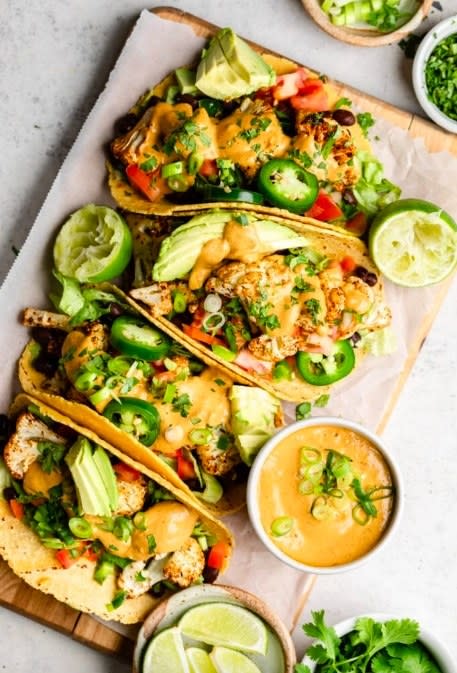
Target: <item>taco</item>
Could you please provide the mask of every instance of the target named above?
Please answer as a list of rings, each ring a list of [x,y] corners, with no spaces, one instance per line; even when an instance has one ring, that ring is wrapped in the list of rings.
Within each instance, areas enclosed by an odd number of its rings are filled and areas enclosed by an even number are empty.
[[[313,400],[328,392],[330,387],[349,373],[365,351],[363,336],[368,333],[380,334],[390,324],[391,314],[384,300],[382,279],[370,259],[363,241],[346,234],[271,216],[265,217],[251,211],[213,210],[193,217],[176,228],[162,240],[155,262],[151,265],[150,250],[146,240],[148,230],[143,217],[127,216],[134,240],[141,240],[141,245],[134,245],[134,254],[145,256],[135,260],[138,285],[129,294],[165,332],[225,367],[239,381],[262,387],[282,399],[298,402]],[[147,276],[156,282],[147,283]]]
[[[210,42],[201,59],[191,67],[179,68],[142,96],[116,125],[108,162],[109,186],[116,202],[127,211],[145,214],[164,214],[187,212],[223,202],[227,208],[238,208],[241,201],[246,209],[286,215],[299,221],[332,222],[360,235],[369,216],[399,196],[400,190],[383,177],[383,166],[372,154],[366,131],[374,123],[370,114],[351,112],[351,100],[338,96],[338,89],[326,79],[286,59],[263,52],[259,55],[229,29],[223,29]]]
[[[0,460],[0,553],[15,573],[33,587],[51,595],[77,609],[124,623],[133,623],[143,620],[164,593],[205,581],[213,581],[229,562],[232,548],[230,532],[183,492],[167,482],[162,476],[134,461],[89,430],[83,428],[35,398],[22,394],[16,398],[11,410],[12,427]]]
[[[32,340],[26,347],[19,362],[19,379],[24,390],[49,404],[147,467],[164,476],[169,482],[219,515],[238,510],[245,503],[245,484],[249,468],[257,451],[284,421],[279,400],[262,389],[235,385],[227,366],[217,367],[206,352],[201,353],[192,343],[187,347],[155,327],[128,303],[122,292],[113,286],[81,286],[65,278],[67,288],[61,302],[71,314],[67,298],[77,291],[87,304],[70,319],[64,315],[30,309],[25,311],[24,323],[32,327]]]

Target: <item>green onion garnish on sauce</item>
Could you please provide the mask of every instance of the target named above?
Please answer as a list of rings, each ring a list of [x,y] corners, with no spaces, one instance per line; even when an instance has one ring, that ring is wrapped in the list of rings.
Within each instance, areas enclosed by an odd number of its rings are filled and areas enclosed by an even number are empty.
[[[294,525],[294,518],[286,516],[282,516],[273,520],[271,527],[271,535],[274,537],[281,537],[288,534],[292,529]]]

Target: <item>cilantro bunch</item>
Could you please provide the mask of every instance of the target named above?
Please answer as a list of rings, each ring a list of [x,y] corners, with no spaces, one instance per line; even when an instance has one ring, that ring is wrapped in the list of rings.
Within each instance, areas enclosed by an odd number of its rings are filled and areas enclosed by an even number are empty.
[[[338,636],[334,628],[325,624],[324,611],[311,612],[313,621],[303,626],[304,633],[318,641],[307,650],[307,656],[317,663],[316,673],[441,673],[428,651],[418,642],[419,634],[419,624],[411,619],[390,620],[383,623],[377,622],[368,617],[359,618],[351,632],[341,637]],[[296,664],[294,673],[310,673],[310,668],[304,664]]]

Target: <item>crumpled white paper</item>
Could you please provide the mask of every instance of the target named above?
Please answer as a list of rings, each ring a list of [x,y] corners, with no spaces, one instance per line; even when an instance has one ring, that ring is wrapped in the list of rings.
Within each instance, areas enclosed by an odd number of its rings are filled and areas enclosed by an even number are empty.
[[[205,42],[185,25],[160,19],[144,10],[131,34],[107,83],[64,163],[22,249],[0,291],[0,304],[2,311],[2,328],[0,332],[0,352],[2,356],[2,377],[0,385],[0,410],[5,412],[18,385],[15,381],[15,364],[28,335],[18,320],[25,306],[46,307],[51,265],[50,252],[55,233],[69,213],[88,202],[111,204],[112,200],[106,188],[103,146],[112,137],[114,120],[123,115],[142,93],[176,67],[193,61]],[[379,359],[368,357],[356,373],[333,394],[327,408],[316,410],[316,414],[333,414],[361,422],[372,430],[378,426],[388,405],[409,352],[417,339],[424,321],[435,306],[443,290],[441,286],[418,290],[403,289],[386,284],[387,295],[394,317],[394,327],[398,340],[398,349],[393,355]],[[457,217],[457,159],[447,153],[429,154],[421,140],[412,140],[408,133],[383,120],[378,120],[375,133],[382,139],[373,148],[384,164],[386,176],[402,186],[404,196],[415,196],[436,202]],[[263,598],[290,627],[308,577],[277,561],[256,538],[245,511],[228,519],[236,537],[236,550],[230,569],[221,580],[247,589]],[[294,419],[294,407],[286,404],[288,420]]]

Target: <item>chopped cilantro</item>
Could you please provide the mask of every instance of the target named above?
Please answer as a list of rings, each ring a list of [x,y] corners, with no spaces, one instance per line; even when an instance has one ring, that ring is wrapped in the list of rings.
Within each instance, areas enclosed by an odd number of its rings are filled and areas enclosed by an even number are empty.
[[[346,97],[340,97],[342,98],[338,99],[334,106],[334,109],[338,109],[342,107],[342,106],[351,107],[352,105],[352,101]]]
[[[315,400],[314,405],[316,407],[325,407],[328,403],[330,396],[329,394],[324,394]]]
[[[215,378],[215,383],[219,386],[225,386],[226,384],[227,383],[223,380],[219,378],[217,378],[216,380]]]
[[[156,158],[157,157],[152,156],[140,164],[139,167],[142,171],[149,172],[153,170],[157,167],[158,162]]]
[[[271,330],[280,327],[280,323],[277,315],[267,312],[272,308],[272,304],[268,303],[264,303],[260,301],[250,302],[248,309],[249,313],[256,321],[260,326]]]
[[[304,402],[296,406],[295,414],[296,418],[296,420],[303,420],[309,417],[311,412],[311,403],[309,402]]]
[[[58,467],[66,452],[66,448],[65,445],[60,444],[50,441],[39,441],[37,446],[40,456],[38,459],[44,472],[50,473],[57,467]]]
[[[147,578],[143,575],[141,571],[140,571],[135,574],[135,581],[140,583],[146,581]]]
[[[357,114],[357,121],[365,137],[367,137],[368,131],[375,123],[375,121],[371,113],[367,112],[365,113],[361,113]]]
[[[310,156],[305,152],[301,152],[295,148],[289,151],[288,156],[295,161],[300,164],[305,168],[307,168],[311,166],[313,162]]]
[[[217,444],[217,448],[223,451],[226,451],[229,447],[231,443],[231,439],[230,435],[226,434],[222,434],[218,439]]]
[[[317,299],[313,298],[306,301],[305,305],[310,315],[312,321],[314,325],[318,325],[320,322],[318,318],[319,314],[321,311],[321,304]]]
[[[296,276],[295,279],[294,291],[299,292],[310,292],[314,289],[312,285],[299,276]]]
[[[151,534],[147,535],[148,552],[150,553],[154,552],[155,549],[157,545],[154,535]]]
[[[188,417],[189,413],[192,403],[188,394],[184,392],[184,394],[178,396],[173,399],[172,405],[174,410],[180,413],[181,417]]]

